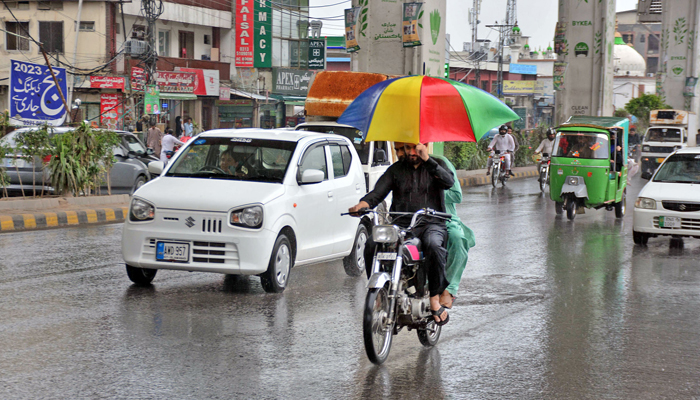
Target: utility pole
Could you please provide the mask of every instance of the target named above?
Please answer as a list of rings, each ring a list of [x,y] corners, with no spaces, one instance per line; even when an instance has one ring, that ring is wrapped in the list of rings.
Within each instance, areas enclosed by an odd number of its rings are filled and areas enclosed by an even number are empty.
[[[157,35],[156,22],[159,17],[164,11],[163,0],[141,0],[142,13],[145,17],[147,21],[147,49],[144,61],[144,68],[146,76],[146,87],[144,87],[144,93],[148,90],[148,86],[157,85],[156,80],[157,57],[156,44]],[[151,119],[151,123],[154,123],[153,119]]]
[[[498,59],[498,70],[497,74],[498,90],[498,98],[501,99],[503,98],[503,94],[502,90],[503,84],[503,54],[504,44],[505,38],[509,31],[514,26],[507,23],[503,24],[486,25],[486,27],[498,30],[499,34]]]
[[[478,42],[477,29],[480,22],[478,18],[479,18],[481,4],[481,0],[473,0],[473,8],[469,10],[469,21],[472,27],[472,39],[471,52],[470,57],[474,57],[474,53],[476,55],[475,87],[480,87],[480,65],[479,67],[480,55],[477,51],[476,48]]]

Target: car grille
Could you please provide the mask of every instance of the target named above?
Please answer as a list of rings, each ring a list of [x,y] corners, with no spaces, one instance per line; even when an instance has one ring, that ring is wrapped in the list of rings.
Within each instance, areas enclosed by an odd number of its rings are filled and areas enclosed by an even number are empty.
[[[202,218],[202,232],[209,233],[222,233],[222,219],[206,218]]]
[[[660,228],[659,223],[659,216],[653,218],[653,224],[655,228],[666,229],[672,230],[677,229],[691,230],[700,231],[700,219],[681,218],[681,228]]]
[[[689,202],[671,201],[662,201],[662,204],[665,209],[670,210],[682,212],[691,212],[700,211],[700,203]]]
[[[670,153],[674,151],[674,147],[658,146],[650,146],[650,148],[649,152],[654,153]]]
[[[239,254],[236,245],[232,243],[212,242],[195,241],[191,243],[191,262],[197,263],[224,264],[234,266],[239,266]],[[156,241],[168,241],[168,239],[159,239],[151,238],[146,240],[143,251],[143,257],[148,258],[155,259],[156,245]]]

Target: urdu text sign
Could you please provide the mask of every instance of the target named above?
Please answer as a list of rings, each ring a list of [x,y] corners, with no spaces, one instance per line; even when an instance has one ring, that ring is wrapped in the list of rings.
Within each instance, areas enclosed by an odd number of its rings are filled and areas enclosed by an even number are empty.
[[[26,62],[11,60],[9,91],[10,103],[10,124],[15,125],[33,125],[46,124],[57,126],[62,124],[66,115],[66,111],[58,89],[47,66]],[[67,92],[66,73],[64,68],[52,67],[60,88],[64,96]]]

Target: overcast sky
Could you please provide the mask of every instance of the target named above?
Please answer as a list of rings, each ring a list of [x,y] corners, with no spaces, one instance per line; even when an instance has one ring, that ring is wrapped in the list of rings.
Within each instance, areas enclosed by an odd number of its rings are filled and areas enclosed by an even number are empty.
[[[545,49],[553,40],[554,32],[558,11],[557,0],[518,0],[517,9],[518,21],[522,34],[530,37],[529,42],[531,47]],[[451,45],[456,50],[462,50],[462,42],[471,42],[471,27],[468,23],[468,11],[474,0],[447,0],[447,33],[451,35]],[[310,18],[332,18],[328,20],[323,20],[322,36],[343,36],[344,24],[342,17],[344,8],[350,8],[352,1],[332,0],[310,0]],[[480,17],[481,23],[478,27],[478,39],[490,39],[495,42],[498,38],[498,33],[483,25],[504,22],[507,0],[483,0]],[[636,8],[637,0],[617,0],[616,11],[624,11]]]

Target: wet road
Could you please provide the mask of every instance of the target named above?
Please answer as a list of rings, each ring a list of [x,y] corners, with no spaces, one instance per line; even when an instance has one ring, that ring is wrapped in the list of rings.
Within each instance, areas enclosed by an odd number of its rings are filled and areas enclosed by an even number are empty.
[[[234,278],[213,274],[160,271],[151,288],[131,287],[120,259],[121,225],[0,234],[0,398],[409,398],[504,399],[699,398],[700,390],[700,241],[686,240],[684,249],[670,248],[668,238],[651,238],[647,249],[632,245],[632,206],[642,182],[635,180],[629,189],[627,217],[616,222],[613,212],[589,210],[573,222],[555,216],[552,202],[540,195],[535,179],[508,182],[508,188],[470,187],[457,211],[478,236],[449,322],[436,349],[423,349],[413,331],[398,334],[386,364],[378,368],[367,361],[362,343],[361,322],[365,279],[346,277],[340,261],[293,269],[289,288],[281,295],[264,294],[257,277]]]

